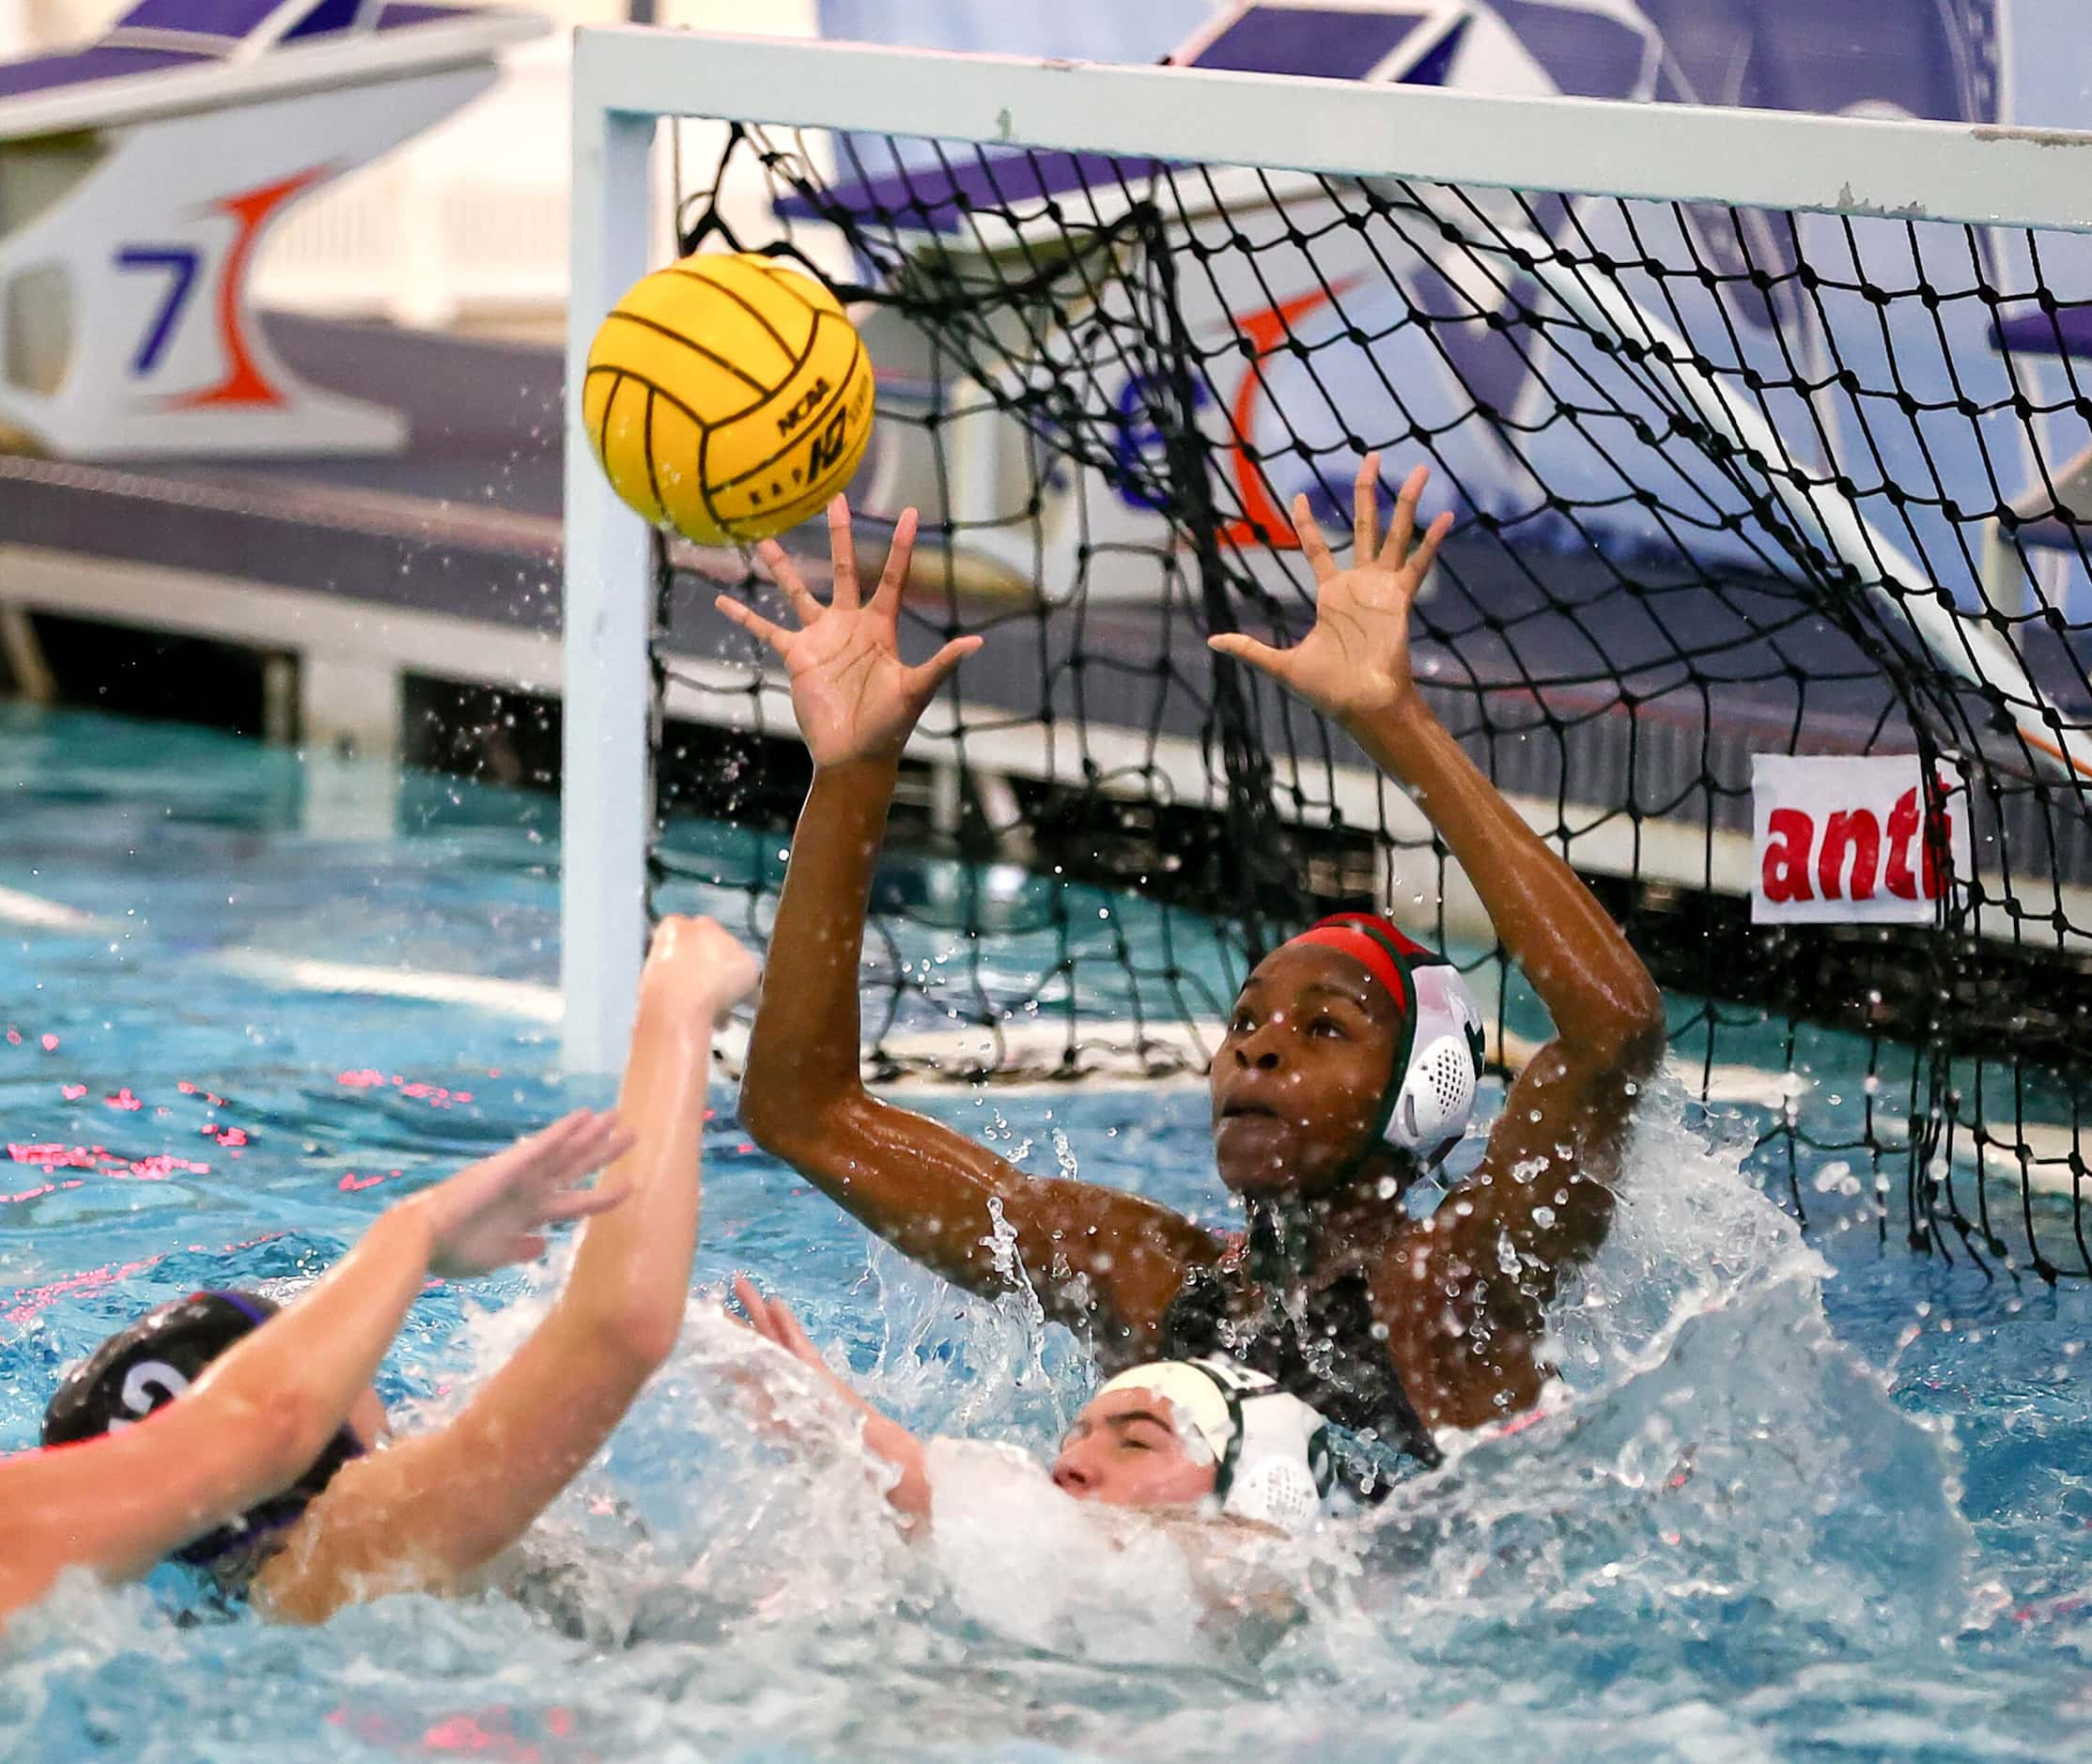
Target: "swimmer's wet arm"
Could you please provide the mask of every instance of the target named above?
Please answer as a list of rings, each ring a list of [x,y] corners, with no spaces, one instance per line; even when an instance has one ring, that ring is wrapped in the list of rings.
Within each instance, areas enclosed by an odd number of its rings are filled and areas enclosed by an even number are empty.
[[[1622,933],[1570,867],[1515,812],[1425,704],[1414,683],[1409,649],[1411,607],[1453,518],[1442,513],[1414,548],[1417,510],[1429,472],[1418,467],[1402,487],[1385,547],[1378,545],[1378,456],[1369,455],[1356,478],[1354,566],[1339,570],[1303,497],[1294,504],[1295,530],[1317,580],[1317,624],[1298,646],[1280,652],[1240,636],[1216,637],[1212,647],[1259,667],[1342,725],[1378,767],[1409,789],[1474,883],[1500,939],[1553,1015],[1557,1037],[1523,1074],[1492,1137],[1488,1161],[1499,1170],[1573,1143],[1577,1158],[1611,1151],[1628,1114],[1626,1088],[1654,1069],[1666,1041],[1661,993]],[[1609,1214],[1598,1184],[1589,1209],[1572,1203],[1551,1227],[1521,1226],[1555,1235],[1548,1253],[1573,1253],[1595,1243]]]
[[[1378,765],[1411,789],[1479,891],[1501,942],[1551,1013],[1556,1037],[1531,1058],[1511,1086],[1474,1179],[1414,1242],[1435,1246],[1419,1292],[1431,1292],[1457,1265],[1490,1282],[1500,1277],[1504,1242],[1529,1263],[1516,1283],[1544,1297],[1556,1276],[1594,1252],[1609,1229],[1614,1203],[1611,1187],[1637,1088],[1662,1060],[1666,1033],[1661,992],[1618,926],[1565,861],[1513,811],[1438,720],[1414,699],[1361,720],[1351,731]]]
[[[553,1314],[567,1326],[601,1343],[614,1365],[643,1379],[674,1352],[687,1307],[702,1205],[702,1141],[718,1021],[755,988],[761,969],[756,956],[712,920],[671,917],[656,928],[646,967],[618,1106],[640,1135],[626,1166],[633,1194],[619,1213],[597,1222],[584,1234]]]
[[[931,1493],[924,1445],[918,1437],[868,1402],[848,1382],[834,1372],[783,1300],[764,1297],[745,1276],[738,1276],[732,1284],[750,1328],[800,1363],[827,1392],[835,1397],[859,1416],[864,1449],[894,1471],[894,1481],[884,1490],[885,1497],[911,1536],[923,1536],[931,1514]]]
[[[0,1556],[0,1615],[39,1595],[62,1569],[81,1564],[112,1578],[140,1574],[170,1551],[237,1516],[294,1482],[321,1454],[374,1377],[380,1360],[430,1272],[474,1275],[537,1252],[544,1224],[604,1212],[618,1203],[614,1188],[578,1191],[570,1187],[628,1143],[616,1120],[579,1109],[557,1124],[385,1211],[352,1249],[315,1286],[218,1358],[189,1391],[142,1423],[89,1441],[0,1462],[0,1510],[8,1513],[13,1535]]]
[[[755,1024],[740,1101],[740,1118],[759,1145],[791,1165],[873,1230],[916,1260],[972,1292],[1000,1292],[1009,1283],[992,1239],[997,1210],[1014,1234],[1016,1254],[1050,1314],[1073,1326],[1117,1326],[1142,1341],[1153,1332],[1189,1264],[1217,1255],[1212,1238],[1177,1214],[1136,1196],[1060,1179],[1030,1176],[964,1133],[870,1096],[860,1077],[859,963],[865,905],[896,773],[895,761],[867,758],[819,768],[800,818],[771,941],[770,972]]]
[[[1273,1546],[1291,1552],[1291,1542],[1279,1528],[1230,1514],[1210,1519],[1201,1513],[1195,1521],[1175,1523],[1171,1527],[1185,1558],[1195,1593],[1202,1608],[1199,1628],[1224,1645],[1242,1646],[1257,1634],[1266,1648],[1309,1615],[1297,1586],[1298,1563],[1290,1575],[1272,1553]]]
[[[912,510],[898,523],[885,572],[870,602],[860,607],[847,511],[839,498],[829,514],[836,597],[827,609],[814,600],[782,550],[769,545],[761,553],[802,626],[790,632],[721,596],[721,609],[768,644],[790,668],[796,714],[816,768],[798,828],[771,941],[769,975],[752,1040],[739,1112],[752,1136],[877,1233],[935,1271],[973,1291],[1000,1290],[1007,1278],[989,1242],[998,1208],[1048,1312],[1061,1322],[1120,1331],[1137,1346],[1152,1336],[1187,1265],[1217,1257],[1211,1236],[1172,1212],[1133,1196],[1061,1180],[1029,1177],[968,1136],[871,1097],[861,1085],[859,982],[864,916],[904,746],[938,688],[979,640],[958,639],[921,668],[905,667],[896,650],[900,596],[914,530]]]
[[[618,1110],[637,1137],[605,1180],[626,1195],[619,1210],[590,1221],[561,1294],[521,1348],[482,1385],[455,1420],[346,1467],[305,1515],[291,1547],[270,1562],[256,1585],[272,1616],[314,1622],[361,1597],[411,1588],[448,1589],[515,1542],[610,1436],[646,1381],[674,1352],[686,1305],[700,1214],[702,1136],[716,1022],[756,981],[755,959],[713,921],[670,919],[658,927],[646,967]]]
[[[219,1358],[191,1390],[145,1422],[73,1446],[32,1452],[0,1462],[0,1509],[8,1515],[9,1540],[0,1554],[0,1617],[40,1597],[64,1569],[83,1565],[110,1579],[134,1578],[187,1541],[234,1518],[295,1481],[318,1459],[370,1381],[426,1278],[435,1240],[426,1210],[409,1200],[387,1211],[323,1280]]]
[[[1346,725],[1377,766],[1408,786],[1478,890],[1502,944],[1550,1011],[1565,1055],[1604,1070],[1648,1073],[1663,1049],[1665,1027],[1661,992],[1618,925],[1562,858],[1514,811],[1440,721],[1415,697]]]
[[[1477,888],[1503,945],[1551,1013],[1557,1035],[1529,1060],[1511,1086],[1479,1169],[1451,1203],[1417,1230],[1404,1255],[1428,1246],[1429,1270],[1413,1283],[1426,1311],[1438,1314],[1434,1295],[1456,1268],[1488,1282],[1501,1277],[1504,1241],[1528,1263],[1515,1282],[1544,1297],[1555,1277],[1594,1252],[1609,1229],[1614,1205],[1611,1187],[1637,1086],[1659,1065],[1666,1040],[1661,992],[1618,926],[1574,873],[1509,805],[1439,721],[1417,703],[1380,713],[1351,730],[1377,765],[1410,787]]]

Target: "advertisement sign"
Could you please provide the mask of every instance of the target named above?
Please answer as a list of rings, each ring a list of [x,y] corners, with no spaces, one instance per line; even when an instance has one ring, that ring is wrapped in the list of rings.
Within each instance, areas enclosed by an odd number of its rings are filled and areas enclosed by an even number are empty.
[[[1970,875],[1972,859],[1965,794],[1946,773],[1934,774],[1940,794],[1928,829],[1919,756],[1913,754],[1873,757],[1757,755],[1752,758],[1756,863],[1752,909],[1753,922],[1933,922],[1949,880]]]

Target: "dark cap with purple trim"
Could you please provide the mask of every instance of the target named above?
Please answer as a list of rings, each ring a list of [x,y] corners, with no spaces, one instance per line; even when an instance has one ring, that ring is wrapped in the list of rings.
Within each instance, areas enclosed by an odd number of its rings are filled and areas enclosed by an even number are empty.
[[[184,1393],[214,1359],[277,1312],[278,1305],[258,1293],[223,1290],[199,1292],[157,1308],[109,1338],[67,1375],[45,1409],[41,1439],[46,1447],[82,1442],[134,1425]],[[197,1538],[175,1555],[178,1560],[206,1566],[292,1522],[341,1467],[364,1448],[346,1426],[299,1481],[232,1524]]]

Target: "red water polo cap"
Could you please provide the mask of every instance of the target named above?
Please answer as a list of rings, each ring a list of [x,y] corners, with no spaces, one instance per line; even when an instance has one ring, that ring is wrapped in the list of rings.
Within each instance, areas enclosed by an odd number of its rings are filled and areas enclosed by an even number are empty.
[[[1289,941],[1298,944],[1314,944],[1337,950],[1357,960],[1383,984],[1405,1014],[1414,1012],[1415,1005],[1406,972],[1408,964],[1420,958],[1433,962],[1441,959],[1404,935],[1392,921],[1380,915],[1354,912],[1328,917]]]

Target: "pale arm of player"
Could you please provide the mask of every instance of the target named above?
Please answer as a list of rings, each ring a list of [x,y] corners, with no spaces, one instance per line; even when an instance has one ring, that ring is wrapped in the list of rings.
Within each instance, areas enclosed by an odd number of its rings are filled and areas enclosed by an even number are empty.
[[[387,1211],[325,1277],[220,1357],[188,1392],[143,1423],[74,1446],[26,1454],[0,1465],[0,1509],[9,1514],[9,1541],[0,1555],[0,1616],[39,1596],[64,1568],[81,1564],[111,1578],[133,1577],[191,1539],[226,1523],[294,1481],[318,1459],[364,1391],[433,1266],[462,1277],[538,1252],[544,1225],[613,1208],[621,1198],[613,1186],[582,1193],[569,1186],[626,1144],[615,1120],[579,1111],[555,1126]]]
[[[416,1587],[447,1589],[516,1541],[612,1432],[645,1382],[673,1353],[686,1304],[700,1213],[702,1137],[715,1022],[756,981],[756,961],[711,921],[668,920],[658,929],[646,968],[619,1106],[637,1141],[610,1175],[630,1196],[621,1210],[587,1228],[564,1291],[528,1339],[448,1424],[347,1466],[302,1521],[292,1547],[271,1561],[256,1584],[273,1615],[313,1622],[358,1597]]]
[[[926,1455],[921,1440],[866,1400],[845,1380],[834,1373],[783,1299],[766,1299],[743,1275],[736,1277],[733,1290],[751,1329],[803,1366],[820,1387],[859,1416],[864,1448],[894,1472],[895,1479],[885,1491],[885,1498],[912,1534],[927,1524],[931,1508],[931,1490],[926,1470]]]

